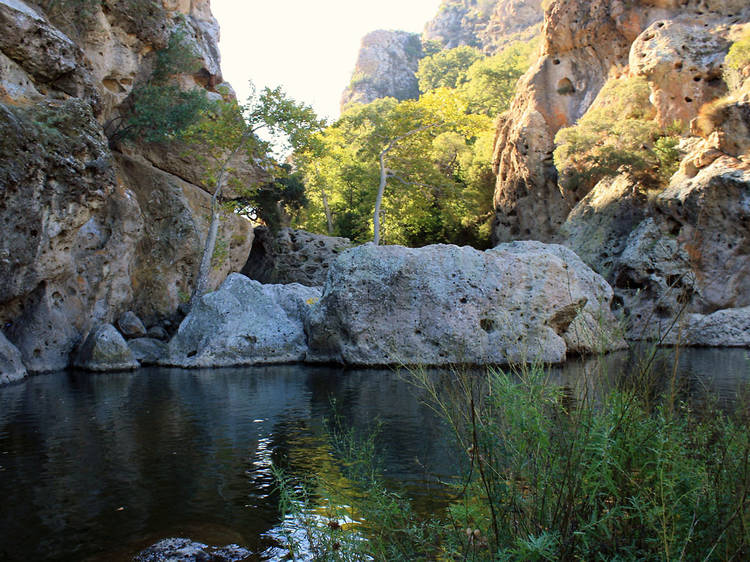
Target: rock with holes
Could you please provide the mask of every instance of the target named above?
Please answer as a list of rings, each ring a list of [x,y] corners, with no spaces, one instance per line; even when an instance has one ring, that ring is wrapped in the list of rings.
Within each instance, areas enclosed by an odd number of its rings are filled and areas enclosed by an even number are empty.
[[[311,313],[307,325],[309,347],[308,360],[359,365],[426,364],[500,364],[536,360],[551,363],[564,361],[568,352],[587,352],[620,348],[624,345],[609,307],[613,292],[604,279],[592,271],[571,251],[561,246],[532,242],[513,242],[483,252],[467,247],[437,245],[414,249],[397,246],[376,246],[369,244],[346,251],[332,264],[320,303]]]
[[[6,384],[20,380],[27,376],[27,371],[23,364],[19,350],[10,342],[6,338],[0,331],[0,385]]]
[[[168,538],[160,541],[137,554],[134,560],[138,562],[232,562],[248,559],[252,552],[235,544],[219,547],[211,546],[184,538]]]
[[[239,274],[231,274],[217,291],[204,295],[194,306],[169,344],[168,356],[159,363],[183,367],[213,367],[301,361],[305,358],[307,348],[303,323],[310,309],[320,298],[320,289],[295,284],[283,285],[264,285]]]
[[[243,274],[262,283],[298,283],[309,286],[320,286],[324,285],[330,263],[343,251],[351,247],[353,243],[346,238],[327,236],[289,228],[281,228],[278,232],[274,233],[266,227],[257,227],[254,231],[254,239],[250,255],[242,271]]]
[[[138,369],[140,365],[122,336],[112,324],[104,324],[92,331],[88,336],[78,352],[74,361],[76,367],[92,371],[120,371]]]

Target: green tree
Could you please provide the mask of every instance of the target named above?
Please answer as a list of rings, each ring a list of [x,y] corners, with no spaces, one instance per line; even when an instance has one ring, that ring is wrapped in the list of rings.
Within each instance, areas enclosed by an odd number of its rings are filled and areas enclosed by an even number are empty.
[[[285,142],[295,149],[304,150],[310,135],[323,126],[311,107],[292,101],[280,87],[274,89],[266,88],[258,95],[252,87],[252,92],[245,105],[240,105],[233,98],[214,102],[191,127],[184,132],[183,139],[205,163],[207,177],[214,186],[211,204],[211,220],[193,293],[190,303],[191,307],[205,292],[218,233],[221,197],[224,186],[233,180],[238,160],[264,171],[267,176],[262,183],[277,181],[286,176],[286,170],[280,166],[268,155],[274,140]],[[268,207],[268,190],[259,190],[258,185],[250,186],[234,185],[236,189],[241,190],[247,199],[254,201],[259,208]],[[256,134],[262,129],[270,136],[270,140],[261,140]],[[293,190],[298,187],[286,185]]]
[[[305,175],[310,203],[300,225],[319,231],[323,229],[323,204],[320,189],[325,188],[335,233],[361,241],[377,237],[380,242],[414,245],[437,242],[478,243],[477,218],[484,213],[478,210],[476,192],[468,183],[480,166],[475,160],[480,138],[491,135],[491,121],[489,117],[467,114],[465,101],[456,91],[443,88],[424,95],[418,100],[399,102],[391,98],[353,107],[318,137],[321,149],[317,155],[299,153],[296,160]],[[376,236],[373,222],[379,222]],[[485,166],[489,169],[489,155]]]
[[[424,93],[440,88],[455,88],[467,82],[467,72],[474,63],[483,58],[481,53],[477,48],[466,46],[461,46],[453,49],[440,51],[421,60],[416,75],[418,79],[420,91]]]
[[[469,102],[469,108],[472,113],[479,113],[495,116],[508,109],[515,93],[517,83],[519,79],[528,69],[536,58],[540,42],[538,37],[529,41],[518,41],[513,43],[494,56],[482,58],[476,61],[467,69],[465,81],[461,87],[461,91]]]

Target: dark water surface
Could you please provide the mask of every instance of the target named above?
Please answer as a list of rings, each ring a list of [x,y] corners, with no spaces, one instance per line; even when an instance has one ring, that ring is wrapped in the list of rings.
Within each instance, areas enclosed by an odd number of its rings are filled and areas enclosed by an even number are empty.
[[[335,471],[335,461],[323,431],[323,419],[330,416],[332,398],[346,423],[365,432],[380,418],[383,461],[389,481],[403,486],[416,501],[417,509],[426,511],[446,503],[448,491],[439,481],[449,479],[456,469],[456,458],[446,429],[397,372],[375,370],[350,371],[303,365],[212,370],[143,369],[134,373],[94,375],[77,371],[33,377],[19,384],[0,388],[0,560],[127,560],[142,548],[166,537],[179,536],[218,545],[237,543],[260,553],[275,544],[271,536],[280,523],[270,466],[273,461],[301,475]],[[708,350],[682,350],[678,375],[690,392],[715,396],[724,405],[731,404],[738,390],[750,382],[750,359],[746,350]],[[573,364],[552,374],[576,392],[592,369]],[[615,356],[607,360],[613,372],[623,368],[626,358]],[[672,363],[664,359],[658,367],[669,372]]]

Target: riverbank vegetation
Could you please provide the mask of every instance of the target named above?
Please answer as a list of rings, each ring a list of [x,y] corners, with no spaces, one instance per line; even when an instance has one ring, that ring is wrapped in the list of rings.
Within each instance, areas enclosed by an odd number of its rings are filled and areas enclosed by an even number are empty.
[[[750,441],[744,399],[730,412],[704,402],[699,409],[674,377],[659,378],[653,375],[651,354],[629,375],[608,376],[591,371],[575,389],[560,387],[541,366],[510,371],[434,373],[415,371],[406,376],[453,430],[462,476],[452,483],[455,498],[444,511],[420,518],[404,495],[389,490],[377,468],[377,448],[371,436],[358,437],[339,422],[332,423],[328,432],[342,470],[358,486],[347,493],[327,487],[324,482],[301,484],[291,475],[276,470],[284,510],[306,532],[289,537],[288,551],[320,560],[739,560],[750,554]]]

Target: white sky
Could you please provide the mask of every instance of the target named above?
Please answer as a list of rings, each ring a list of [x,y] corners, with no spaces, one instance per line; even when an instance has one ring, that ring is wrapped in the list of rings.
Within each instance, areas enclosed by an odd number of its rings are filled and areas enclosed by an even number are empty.
[[[332,118],[338,117],[340,96],[350,80],[362,37],[371,31],[379,29],[396,29],[421,33],[425,25],[437,12],[441,0],[211,0],[212,10],[221,27],[221,49],[223,76],[233,86],[242,102],[248,95],[247,82],[252,79],[258,89],[280,85],[296,100],[312,105],[321,116]]]

